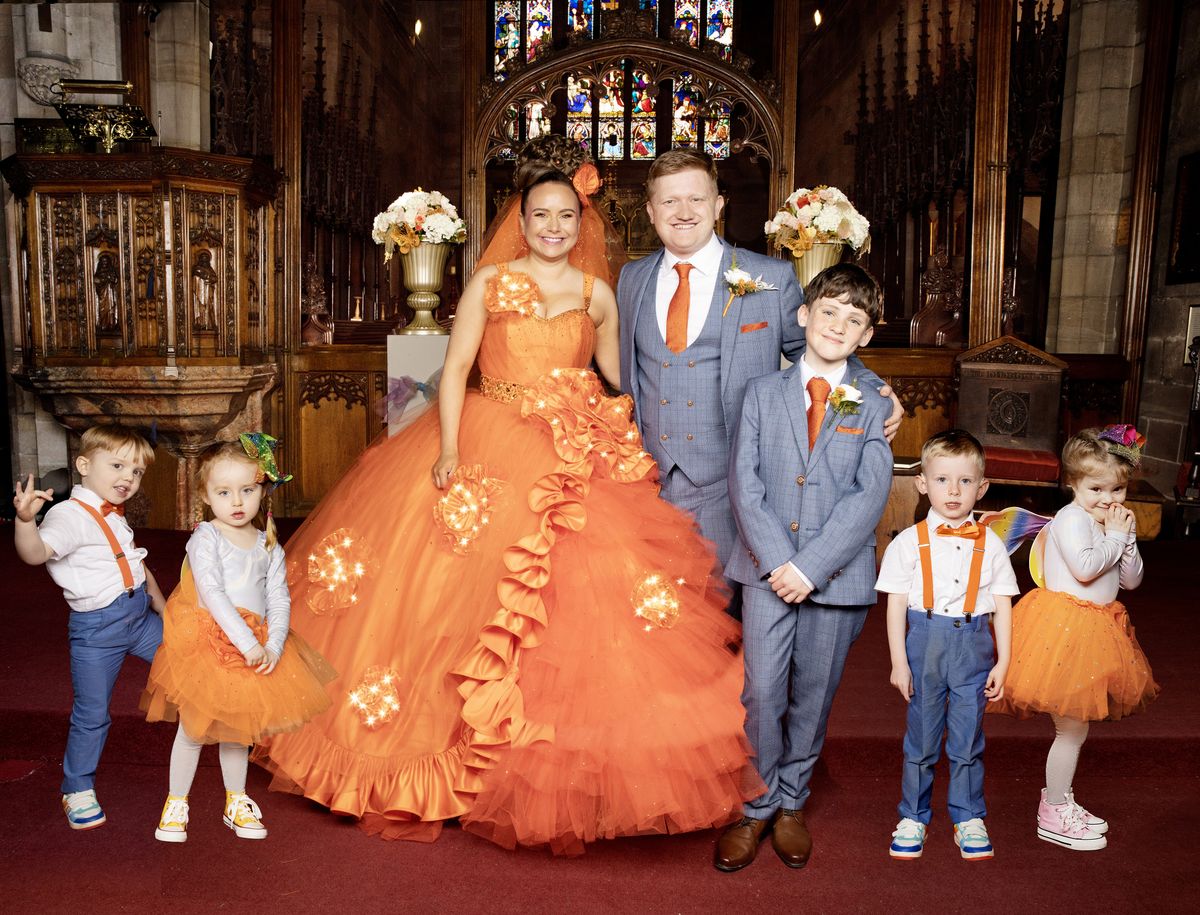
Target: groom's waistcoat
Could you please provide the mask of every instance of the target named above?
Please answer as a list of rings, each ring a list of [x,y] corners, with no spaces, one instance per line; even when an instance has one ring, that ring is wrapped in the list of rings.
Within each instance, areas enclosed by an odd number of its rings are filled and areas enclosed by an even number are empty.
[[[695,485],[706,485],[726,476],[729,457],[729,445],[722,408],[720,354],[721,344],[720,307],[712,306],[699,338],[680,353],[674,353],[666,347],[659,329],[655,307],[651,299],[640,310],[635,331],[639,393],[638,413],[647,449],[656,459],[665,474],[677,464]]]

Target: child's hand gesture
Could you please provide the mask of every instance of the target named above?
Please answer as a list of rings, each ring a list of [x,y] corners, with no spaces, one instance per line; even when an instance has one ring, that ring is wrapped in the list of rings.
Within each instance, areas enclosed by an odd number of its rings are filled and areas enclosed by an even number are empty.
[[[267,649],[260,644],[256,644],[253,648],[244,654],[246,666],[254,668],[256,673],[263,674],[268,674],[273,671],[279,660],[279,655]]]
[[[25,522],[30,522],[35,520],[37,514],[45,504],[53,498],[54,489],[38,490],[34,488],[33,476],[31,472],[25,485],[18,479],[13,503],[18,519]]]
[[[911,671],[908,664],[906,663],[893,665],[890,678],[890,682],[900,693],[906,703],[909,703],[914,692]]]
[[[1126,535],[1133,531],[1135,519],[1133,512],[1122,504],[1113,503],[1108,506],[1104,523],[1105,534],[1114,533]]]
[[[773,571],[768,580],[771,587],[780,599],[788,603],[800,603],[808,597],[812,589],[805,582],[798,571],[789,561]]]
[[[991,702],[995,702],[1003,698],[1004,692],[1004,682],[1007,671],[1006,667],[1002,668],[999,664],[994,667],[990,671],[985,685],[984,692],[985,697]]]

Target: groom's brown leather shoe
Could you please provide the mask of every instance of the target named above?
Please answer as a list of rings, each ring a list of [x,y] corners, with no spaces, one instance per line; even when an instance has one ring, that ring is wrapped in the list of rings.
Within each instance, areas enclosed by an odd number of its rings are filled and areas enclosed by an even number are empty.
[[[714,866],[725,873],[739,870],[752,863],[756,855],[759,844],[769,829],[771,821],[767,819],[757,819],[744,816],[740,821],[728,827],[717,841],[714,857]]]
[[[778,856],[788,866],[794,868],[803,868],[808,862],[812,848],[812,839],[806,824],[803,811],[797,810],[780,809],[775,815],[773,822],[773,845]]]

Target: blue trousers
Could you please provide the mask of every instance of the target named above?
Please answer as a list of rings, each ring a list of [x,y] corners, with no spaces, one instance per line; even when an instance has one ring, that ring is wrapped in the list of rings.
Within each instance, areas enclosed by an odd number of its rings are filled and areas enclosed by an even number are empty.
[[[746,733],[754,749],[756,767],[767,788],[762,795],[743,804],[743,815],[766,820],[778,809],[802,809],[810,793],[809,782],[823,746],[830,709],[842,675],[847,654],[863,628],[869,608],[856,606],[832,607],[805,601],[798,605],[785,603],[765,586],[746,586],[743,590],[743,634],[745,677],[742,699],[746,712]]]
[[[927,617],[924,611],[908,610],[907,657],[912,676],[914,692],[907,710],[907,727],[903,744],[904,762],[899,816],[926,824],[930,823],[934,767],[940,756],[943,734],[950,770],[947,806],[953,823],[986,816],[983,787],[984,771],[982,756],[984,748],[983,721],[986,679],[995,661],[989,614],[976,615],[969,621],[941,616]]]
[[[111,723],[109,707],[115,682],[126,657],[132,654],[150,663],[162,640],[162,618],[151,610],[145,585],[129,594],[123,594],[105,608],[89,612],[71,612],[69,624],[70,663],[74,698],[63,768],[64,776],[61,789],[64,794],[93,789],[95,774]]]

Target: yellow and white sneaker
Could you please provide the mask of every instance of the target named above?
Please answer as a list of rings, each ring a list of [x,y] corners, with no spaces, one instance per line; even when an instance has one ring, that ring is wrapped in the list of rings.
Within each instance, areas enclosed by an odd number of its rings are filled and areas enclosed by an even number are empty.
[[[165,803],[158,826],[155,831],[155,838],[162,842],[181,843],[186,842],[187,838],[186,828],[189,816],[189,808],[187,796],[177,796],[169,794]]]
[[[238,837],[250,839],[263,839],[267,837],[267,830],[261,821],[261,811],[255,802],[244,793],[227,792],[223,821],[225,825],[233,830]]]

